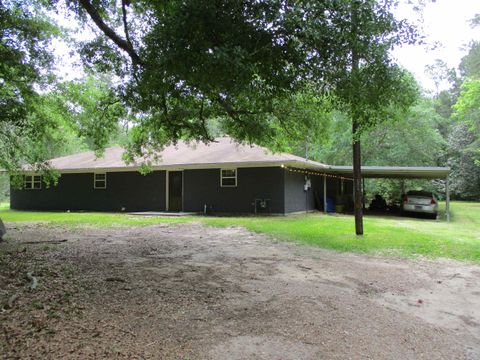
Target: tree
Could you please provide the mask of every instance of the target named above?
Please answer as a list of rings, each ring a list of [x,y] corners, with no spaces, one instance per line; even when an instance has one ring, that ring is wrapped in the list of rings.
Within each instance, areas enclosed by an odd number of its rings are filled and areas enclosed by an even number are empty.
[[[480,42],[476,41],[472,41],[469,46],[469,51],[467,55],[462,58],[459,68],[461,73],[463,77],[468,78],[480,78]],[[470,26],[473,28],[480,26],[480,14],[476,14],[470,21]]]
[[[75,81],[70,81],[57,84],[54,90],[44,95],[44,106],[42,110],[45,116],[55,123],[57,127],[63,129],[62,134],[73,134],[78,140],[77,148],[81,143],[86,148],[93,150],[100,156],[103,152],[104,148],[114,140],[118,141],[120,136],[120,123],[131,121],[127,110],[112,90],[107,80],[90,75],[83,79]],[[75,141],[64,141],[69,146],[74,145]],[[50,133],[57,134],[53,129]],[[58,149],[56,154],[51,154],[58,156]]]
[[[289,127],[293,122],[284,123],[274,115],[276,105],[290,99],[291,94],[304,87],[299,69],[305,61],[306,51],[301,46],[295,33],[295,24],[289,22],[295,7],[279,0],[253,1],[204,1],[196,0],[165,2],[136,1],[130,5],[126,2],[91,2],[87,0],[69,3],[81,20],[90,18],[99,32],[99,37],[95,42],[86,44],[82,52],[87,65],[103,69],[112,68],[126,83],[117,89],[127,106],[135,111],[138,116],[130,150],[132,157],[151,147],[160,147],[166,143],[183,138],[193,138],[207,141],[212,139],[206,124],[210,117],[223,117],[223,123],[231,135],[242,141],[265,143],[275,141],[277,130]],[[116,31],[118,23],[123,24],[122,35]]]
[[[478,158],[478,137],[477,140],[464,122],[458,122],[452,129],[451,133],[448,140],[449,144],[448,164],[451,168],[451,172],[450,176],[451,182],[452,195],[459,199],[468,200],[478,200],[480,197],[480,166],[475,165],[475,158]]]
[[[480,78],[480,42],[474,40],[470,45],[468,54],[462,58],[459,68],[461,75],[465,78]]]
[[[440,155],[445,151],[446,143],[439,132],[436,128],[439,116],[435,112],[432,105],[432,101],[428,99],[423,99],[415,105],[411,107],[406,114],[399,119],[387,121],[383,123],[363,134],[362,139],[370,139],[364,148],[365,164],[369,165],[418,166],[439,166]]]
[[[436,166],[443,165],[447,144],[437,127],[438,123],[442,121],[433,108],[434,99],[423,98],[415,105],[410,108],[406,114],[392,110],[388,119],[374,127],[364,130],[361,135],[363,164],[367,165],[402,166]],[[312,144],[311,154],[313,159],[322,162],[339,165],[346,165],[351,164],[352,154],[352,148],[348,146],[351,142],[351,132],[349,126],[351,120],[348,115],[336,112],[327,131],[329,135],[321,144]],[[364,190],[367,198],[380,193],[386,198],[397,200],[400,193],[400,184],[387,180],[376,179],[375,181],[368,181]],[[427,182],[408,184],[412,186],[420,185],[433,190],[433,186]]]
[[[434,81],[435,89],[436,89],[435,96],[438,97],[439,95],[439,87],[442,82],[446,81],[455,83],[456,75],[455,69],[449,67],[444,61],[440,59],[436,59],[434,63],[429,65],[425,65],[425,73]]]
[[[476,160],[476,162],[480,167],[480,80],[468,79],[462,84],[460,95],[456,103],[453,107],[455,111],[454,115],[454,119],[460,120],[462,122],[467,126],[471,134],[472,140],[468,146],[473,155]]]
[[[0,56],[2,60],[0,68],[0,168],[14,175],[24,164],[30,164],[35,170],[43,172],[43,178],[47,184],[56,181],[57,175],[45,160],[57,156],[71,153],[84,148],[83,140],[78,135],[82,122],[73,123],[80,116],[72,116],[88,101],[99,109],[99,105],[113,100],[113,93],[101,82],[93,80],[74,94],[73,90],[78,84],[62,84],[60,89],[55,90],[55,77],[53,73],[54,60],[50,46],[52,38],[59,35],[60,31],[46,13],[53,8],[48,2],[10,0],[0,2]],[[99,121],[100,116],[94,116],[91,110],[88,118],[91,123],[88,127],[92,139],[96,140],[112,132],[112,122],[108,127],[106,121]],[[97,149],[103,148],[107,142],[103,140],[94,146]],[[1,183],[2,199],[6,182],[2,177]],[[98,88],[96,93],[92,92],[96,85]],[[115,110],[118,114],[118,103]],[[63,106],[63,111],[58,110]],[[83,132],[87,131],[85,126]]]
[[[46,88],[52,80],[51,71],[52,57],[48,47],[50,39],[59,32],[45,15],[45,4],[34,1],[21,1],[9,0],[0,2],[0,55],[1,61],[0,72],[0,168],[11,171],[17,170],[22,163],[36,164],[41,168],[44,157],[40,148],[35,145],[43,138],[50,123],[48,119],[37,116],[36,111],[41,105],[42,101],[38,91]]]
[[[356,0],[335,2],[333,8],[326,11],[322,3],[310,4],[307,20],[312,24],[307,39],[313,50],[313,61],[318,69],[326,69],[316,75],[317,82],[323,81],[331,86],[342,110],[351,119],[355,216],[356,235],[363,235],[361,161],[360,138],[362,132],[385,120],[392,109],[405,112],[418,96],[418,90],[410,76],[396,65],[389,56],[389,50],[396,45],[406,42],[416,42],[417,30],[405,22],[396,20],[391,11],[393,6],[390,1],[370,1]],[[323,27],[316,25],[323,21],[334,26]]]

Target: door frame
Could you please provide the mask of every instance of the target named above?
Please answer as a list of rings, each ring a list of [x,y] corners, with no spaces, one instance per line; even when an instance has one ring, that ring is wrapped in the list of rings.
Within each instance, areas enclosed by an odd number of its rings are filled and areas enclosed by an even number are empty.
[[[169,173],[172,172],[181,172],[182,176],[182,184],[181,203],[181,208],[180,212],[183,212],[184,206],[184,170],[182,169],[173,169],[171,170],[166,170],[166,202],[165,207],[166,211],[169,211],[169,185],[170,187],[169,180]]]

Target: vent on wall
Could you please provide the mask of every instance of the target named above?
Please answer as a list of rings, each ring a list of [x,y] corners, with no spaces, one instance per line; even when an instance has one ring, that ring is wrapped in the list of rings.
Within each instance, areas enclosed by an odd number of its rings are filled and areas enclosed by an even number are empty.
[[[271,211],[271,206],[270,204],[271,200],[269,199],[255,199],[254,202],[254,212],[255,214],[260,213],[270,213]]]

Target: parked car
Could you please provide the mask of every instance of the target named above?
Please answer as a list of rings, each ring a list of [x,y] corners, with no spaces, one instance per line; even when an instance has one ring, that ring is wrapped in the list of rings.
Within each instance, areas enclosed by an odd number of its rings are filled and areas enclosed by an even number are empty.
[[[438,213],[438,201],[433,193],[428,191],[417,191],[413,190],[408,192],[403,196],[402,207],[402,213],[419,213],[428,215],[435,219]]]

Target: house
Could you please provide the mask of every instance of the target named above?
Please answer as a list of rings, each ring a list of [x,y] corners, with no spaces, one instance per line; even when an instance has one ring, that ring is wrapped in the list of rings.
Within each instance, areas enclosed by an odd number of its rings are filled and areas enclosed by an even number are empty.
[[[122,159],[123,148],[117,147],[107,148],[103,157],[97,159],[92,151],[58,158],[50,161],[51,166],[59,171],[61,175],[57,185],[45,188],[40,175],[25,171],[23,189],[11,188],[11,209],[31,210],[148,211],[235,213],[259,213],[286,214],[309,211],[317,209],[326,210],[334,203],[340,201],[352,201],[352,167],[331,166],[286,153],[274,153],[259,146],[238,144],[225,136],[209,144],[180,142],[175,146],[166,147],[151,165],[151,172],[143,176],[139,171],[140,164],[126,165]],[[404,177],[445,178],[448,174],[448,168],[404,168],[364,167],[364,177]]]

